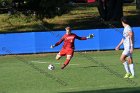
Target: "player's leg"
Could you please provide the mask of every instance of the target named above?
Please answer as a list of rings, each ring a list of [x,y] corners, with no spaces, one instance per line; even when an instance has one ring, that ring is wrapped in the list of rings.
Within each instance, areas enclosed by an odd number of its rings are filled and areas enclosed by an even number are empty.
[[[132,75],[128,78],[134,78],[134,66],[132,56],[132,54],[129,54],[128,59],[129,66],[131,74]]]
[[[120,60],[122,63],[126,62],[126,58],[127,56],[123,54],[122,54],[120,58]]]
[[[56,60],[59,60],[61,57],[66,55],[65,50],[66,49],[62,49],[56,56]]]
[[[59,60],[61,57],[62,56],[58,53],[56,56],[56,60]]]
[[[64,69],[69,63],[72,57],[72,55],[68,55],[67,54],[66,59],[64,63],[61,68],[62,69]]]
[[[124,50],[120,58],[120,59],[124,66],[124,68],[126,72],[125,76],[124,77],[124,78],[128,78],[130,75],[130,71],[128,63],[127,59],[126,61],[127,56],[127,52],[128,51]]]
[[[72,49],[68,50],[66,50],[66,59],[64,63],[61,68],[62,69],[64,69],[69,63],[73,56],[74,52],[74,50]]]

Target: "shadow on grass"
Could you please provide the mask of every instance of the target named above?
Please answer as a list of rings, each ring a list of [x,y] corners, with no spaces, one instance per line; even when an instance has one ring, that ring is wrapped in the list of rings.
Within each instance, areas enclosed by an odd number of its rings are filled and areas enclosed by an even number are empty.
[[[43,23],[43,26],[40,26],[39,24],[27,26],[21,26],[10,29],[7,30],[15,31],[13,30],[18,31],[16,30],[21,29],[27,28],[36,29],[34,30],[33,31],[37,30],[36,31],[38,30],[39,31],[47,30],[49,31],[51,30],[55,31],[60,30],[65,30],[63,29],[67,26],[71,26],[73,30],[74,28],[75,30],[82,29],[96,29],[103,28],[101,29],[106,28],[122,28],[122,26],[121,22],[113,21],[107,22],[103,21],[102,22],[100,17],[95,15],[96,16],[89,16],[79,19],[80,18],[68,20],[67,23],[60,24],[58,23],[53,24]],[[140,20],[140,16],[139,18],[140,15],[134,15],[132,16],[127,16],[131,26],[133,27],[137,27],[140,26],[140,21],[137,20]],[[110,24],[113,26],[108,25]]]
[[[140,25],[140,20],[139,22],[140,18],[140,15],[136,15],[134,16],[128,16],[129,21],[131,26],[134,27],[139,27]]]
[[[74,28],[75,30],[82,29],[92,29],[107,28],[121,28],[122,26],[120,22],[114,22],[116,21],[112,22],[114,21],[110,22],[106,22],[102,21],[101,20],[99,16],[92,16],[88,17],[80,19],[76,18],[78,19],[68,20],[68,22],[69,23],[65,24],[66,23],[62,24],[57,23],[53,24],[43,23],[43,26],[38,25],[40,24],[30,25],[23,25],[17,26],[13,27],[15,26],[9,28],[5,28],[6,32],[25,32],[29,31],[27,32],[38,31],[50,31],[65,30],[63,29],[67,26],[71,26],[73,30]],[[140,26],[140,21],[137,20],[140,20],[140,19],[139,15],[135,15],[133,16],[128,16],[129,21],[131,26],[133,27],[137,27]],[[19,30],[21,29],[24,29],[24,31]],[[114,26],[112,26],[108,25],[110,24]]]
[[[78,18],[78,17],[74,19],[69,20],[68,19],[67,24],[63,24],[62,26],[62,24],[53,24],[53,27],[51,27],[55,29],[55,26],[58,25],[56,26],[60,25],[58,26],[61,27],[56,29],[60,29],[60,30],[64,28],[66,28],[64,27],[68,25],[70,26],[74,29],[92,29],[107,28],[112,28],[116,27],[117,28],[121,28],[123,27],[121,23],[121,21],[112,21],[104,22],[106,21],[101,21],[101,19],[98,14],[94,14],[94,10],[93,9],[93,14],[91,14],[91,13],[86,16],[82,17],[84,18]],[[134,27],[139,27],[140,25],[140,21],[137,20],[140,20],[140,11],[135,10],[137,11],[132,10],[134,11],[129,10],[131,11],[124,11],[124,15],[125,15],[127,16],[131,26]],[[110,24],[113,26],[108,25]],[[132,14],[134,15],[129,15]],[[80,15],[78,16],[80,17]]]
[[[74,29],[94,29],[105,28],[109,28],[108,25],[104,24],[106,23],[102,21],[101,20],[99,16],[92,16],[94,17],[90,17],[84,18],[80,20],[70,20],[69,22],[70,26]],[[119,23],[118,22],[118,24],[119,24]]]
[[[116,21],[112,21],[104,22],[106,21],[101,21],[101,18],[98,16],[87,16],[87,17],[79,19],[80,18],[69,20],[68,20],[67,24],[62,24],[64,25],[60,24],[55,23],[57,24],[49,24],[51,25],[51,29],[57,30],[61,30],[65,28],[66,26],[70,26],[74,29],[92,29],[107,28],[115,28],[113,27],[117,28],[121,28],[123,27],[121,23],[121,22]],[[134,27],[139,27],[140,25],[140,21],[137,20],[140,20],[139,14],[137,14],[135,15],[127,16],[131,26]],[[54,27],[58,26],[57,27],[57,28]],[[109,25],[111,24],[112,26]]]
[[[79,67],[82,68],[88,68],[86,69],[90,68],[93,68],[100,67],[102,66],[87,66],[85,67]]]
[[[95,90],[81,91],[65,92],[60,92],[63,93],[140,93],[140,87],[135,87],[137,88],[121,88],[107,89]]]
[[[101,68],[105,66],[94,66],[96,65],[92,66],[94,65],[90,66],[80,67],[81,68],[87,68],[85,69],[94,68]],[[109,66],[113,66],[111,67],[115,66],[116,68],[116,65],[106,65]]]
[[[90,17],[84,18],[80,20],[69,20],[69,24],[75,29],[92,29],[107,28],[115,28],[113,27],[118,28],[122,28],[122,26],[121,22],[115,21],[108,21],[110,22],[101,21],[101,18],[98,16],[92,16],[94,17]],[[139,14],[137,14],[135,15],[127,16],[131,26],[134,27],[139,27],[140,25],[140,21],[137,20],[140,20]],[[110,24],[113,26],[108,25]]]
[[[125,11],[124,9],[124,14],[126,14],[128,18],[130,25],[134,27],[140,26],[140,20],[139,22],[140,18],[140,10],[130,11]],[[133,15],[128,15],[131,14]]]
[[[53,29],[54,31],[61,30],[65,30],[63,29],[67,26],[73,27],[71,28],[76,30],[81,29],[94,29],[105,28],[109,28],[108,25],[107,25],[100,21],[100,20],[99,16],[91,16],[93,17],[89,16],[91,17],[87,17],[80,19],[79,18],[75,19],[68,20],[67,23],[62,24],[62,23],[51,24],[47,25],[49,24],[45,24],[45,28],[46,27],[50,29]],[[117,26],[119,24],[117,21]]]
[[[16,32],[14,33],[27,32],[38,32],[45,31],[48,29],[46,28],[45,28],[37,24],[33,24],[35,25],[25,25],[15,26],[11,26],[6,28],[2,31],[0,33],[13,33]],[[22,31],[22,29],[23,29],[23,30]]]

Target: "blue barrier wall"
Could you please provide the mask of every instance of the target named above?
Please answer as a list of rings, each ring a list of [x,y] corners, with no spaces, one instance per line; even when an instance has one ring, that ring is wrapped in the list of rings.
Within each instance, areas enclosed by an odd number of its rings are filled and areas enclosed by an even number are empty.
[[[61,49],[62,45],[62,43],[60,46],[53,48],[55,49],[50,49],[50,45],[53,44],[55,44],[65,33],[65,31],[53,31],[47,32],[43,31],[45,32],[34,32],[18,33],[14,33],[0,34],[0,54],[15,54],[28,53],[32,53],[49,52],[57,52]],[[103,50],[114,49],[116,46],[120,41],[122,37],[122,34],[123,28],[120,28],[116,29],[99,29],[81,30],[73,30],[73,33],[75,33],[79,36],[88,36],[89,34],[94,33],[95,37],[94,39],[82,40],[76,40],[75,43],[75,51],[92,50]],[[135,48],[140,48],[140,27],[134,27],[133,30],[135,34]],[[123,47],[124,46],[120,47],[123,48]]]

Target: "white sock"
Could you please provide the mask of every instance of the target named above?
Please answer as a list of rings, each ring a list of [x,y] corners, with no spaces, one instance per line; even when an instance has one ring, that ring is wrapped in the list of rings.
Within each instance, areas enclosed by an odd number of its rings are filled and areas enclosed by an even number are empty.
[[[126,73],[130,73],[129,66],[128,67],[128,62],[127,61],[123,63]]]
[[[130,71],[133,76],[134,76],[134,64],[129,64]]]

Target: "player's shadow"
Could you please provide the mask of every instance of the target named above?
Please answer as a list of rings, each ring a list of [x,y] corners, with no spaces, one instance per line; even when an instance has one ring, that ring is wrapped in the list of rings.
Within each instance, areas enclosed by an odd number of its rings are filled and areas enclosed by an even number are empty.
[[[125,88],[121,88],[107,89],[95,90],[81,91],[65,92],[60,92],[63,93],[140,93],[140,87],[130,88],[131,87],[127,87]]]
[[[87,66],[83,67],[79,67],[82,68],[91,68],[102,67],[100,66]]]
[[[97,66],[93,65],[91,66],[79,67],[82,68],[92,68],[103,67],[107,67],[105,66]],[[110,66],[117,66],[115,65],[107,65]]]

